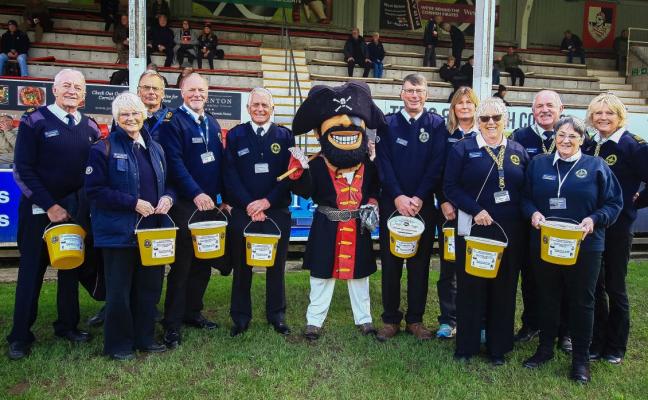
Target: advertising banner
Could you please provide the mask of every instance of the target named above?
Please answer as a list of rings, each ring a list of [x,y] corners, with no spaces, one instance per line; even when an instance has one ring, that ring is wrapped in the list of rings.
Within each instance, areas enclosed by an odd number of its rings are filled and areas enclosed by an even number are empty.
[[[416,0],[382,0],[381,4],[380,25],[381,29],[402,30],[414,30],[419,29],[422,27],[420,14],[417,2]]]
[[[616,25],[616,20],[617,16],[616,9],[616,4],[608,2],[592,1],[587,0],[584,5],[584,14],[583,31],[582,35],[583,39],[583,46],[586,48],[611,48],[613,44]]]
[[[474,24],[475,18],[475,8],[474,4],[457,3],[453,4],[429,1],[419,1],[419,6],[421,18],[424,20],[428,20],[438,15],[443,17],[443,21],[452,23],[461,24],[465,23]],[[499,26],[499,5],[497,5],[495,18],[496,26]]]

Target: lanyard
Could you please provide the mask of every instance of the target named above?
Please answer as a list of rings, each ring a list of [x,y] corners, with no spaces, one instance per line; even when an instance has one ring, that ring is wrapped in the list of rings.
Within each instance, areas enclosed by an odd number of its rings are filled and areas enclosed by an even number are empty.
[[[594,153],[594,157],[598,157],[599,155],[602,144],[603,143],[597,143],[595,149]]]
[[[207,150],[209,138],[208,135],[209,130],[207,117],[205,116],[204,115],[204,119],[206,130],[204,132],[199,122],[194,119],[193,120],[193,115],[189,113],[189,111],[183,106],[179,108],[188,115],[195,123],[197,127],[197,130],[200,135],[203,139],[203,141],[205,144],[206,152]]]
[[[563,184],[572,170],[574,169],[576,165],[580,160],[581,159],[577,160],[576,160],[572,166],[567,172],[564,177],[563,179],[561,176],[560,169],[558,166],[558,160],[556,163],[556,168],[558,175],[558,188],[557,197],[560,198],[561,189]]]
[[[149,131],[151,134],[155,132],[155,131],[159,126],[162,122],[164,118],[166,113],[161,113],[160,117],[159,117],[154,125]]]
[[[486,151],[493,160],[497,166],[498,170],[499,180],[498,178],[500,190],[504,190],[505,185],[504,174],[504,159],[505,147],[501,145],[499,147],[499,152],[497,156],[492,151],[489,146],[485,146]]]

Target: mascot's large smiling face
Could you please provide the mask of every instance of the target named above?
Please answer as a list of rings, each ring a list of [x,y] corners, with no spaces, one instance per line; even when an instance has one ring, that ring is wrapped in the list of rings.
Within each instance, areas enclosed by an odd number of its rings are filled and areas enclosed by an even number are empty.
[[[330,164],[340,169],[350,168],[362,162],[366,157],[368,150],[368,141],[366,129],[375,129],[384,122],[384,116],[381,110],[373,103],[370,90],[366,83],[353,81],[341,86],[333,87],[321,85],[312,88],[307,98],[298,110],[293,121],[293,130],[295,135],[306,133],[311,130],[316,132],[322,149],[322,153]]]

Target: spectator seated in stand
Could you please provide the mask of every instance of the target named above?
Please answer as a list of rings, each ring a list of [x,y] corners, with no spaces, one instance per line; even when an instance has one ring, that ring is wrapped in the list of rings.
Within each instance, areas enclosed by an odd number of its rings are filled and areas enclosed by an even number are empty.
[[[570,30],[566,30],[560,47],[561,51],[567,53],[567,63],[573,63],[574,56],[580,56],[581,64],[585,64],[585,53],[583,48],[581,39],[577,35],[573,34]]]
[[[167,26],[168,18],[166,15],[161,14],[158,18],[158,25],[151,27],[148,41],[149,43],[147,47],[147,63],[151,64],[151,53],[163,53],[165,56],[165,60],[164,67],[169,67],[172,65],[174,57],[175,37],[173,30]]]
[[[115,44],[118,53],[116,64],[128,64],[129,40],[129,30],[128,15],[124,14],[120,16],[120,20],[119,24],[115,26],[113,34],[112,39]]]
[[[507,90],[506,86],[500,84],[497,91],[493,96],[501,99],[508,108],[509,106],[510,108],[511,104],[505,100],[505,95],[506,97]]]
[[[451,83],[455,91],[462,86],[468,86],[468,83],[466,79],[460,72],[460,68],[458,68],[456,64],[456,60],[454,56],[448,56],[447,61],[439,70],[440,77],[446,82]]]
[[[505,72],[509,73],[512,81],[512,86],[515,86],[519,77],[520,86],[524,86],[525,75],[520,66],[524,61],[521,57],[517,54],[511,45],[507,50],[507,54],[501,57],[500,61],[500,65],[504,70]]]
[[[23,22],[19,28],[21,31],[26,32],[33,29],[35,33],[35,42],[41,42],[42,38],[44,32],[51,32],[53,27],[53,23],[47,6],[40,0],[27,0],[25,3],[25,7],[23,15]]]
[[[214,58],[220,59],[224,59],[224,52],[218,48],[218,38],[216,34],[211,31],[211,25],[205,25],[202,34],[198,37],[197,44],[197,65],[200,70],[202,67],[202,60],[206,58],[209,63],[210,69],[214,69],[214,65],[213,62]]]
[[[614,51],[616,55],[616,69],[624,74],[625,74],[627,58],[627,53],[628,37],[629,33],[627,29],[623,29],[620,35],[614,39],[613,46]]]
[[[103,18],[105,23],[104,28],[106,32],[110,30],[111,24],[117,26],[119,19],[118,11],[119,9],[119,0],[101,0],[100,7],[100,13]]]
[[[372,63],[373,67],[373,72],[374,78],[382,78],[383,74],[383,62],[385,55],[385,51],[378,32],[374,32],[372,36],[372,41],[367,45],[369,57]]]
[[[466,86],[473,87],[473,81],[474,59],[472,55],[468,58],[467,63],[463,64],[459,70],[459,77],[463,80],[463,84],[460,86]]]
[[[176,85],[177,88],[180,88],[182,80],[186,77],[192,74],[194,71],[193,67],[190,65],[186,63],[182,65],[182,69],[180,73],[179,74]]]
[[[0,168],[10,168],[13,163],[14,157],[14,150],[18,129],[19,128],[13,126],[13,118],[9,115],[3,113],[0,117]]]
[[[170,8],[167,0],[152,0],[147,14],[149,27],[152,28],[158,25],[160,16],[163,15],[167,17],[167,21],[170,17]]]
[[[193,64],[194,60],[196,57],[195,53],[197,41],[193,34],[188,20],[183,20],[181,28],[177,36],[177,43],[180,43],[176,52],[176,56],[178,64],[182,66],[186,56],[189,64]]]
[[[359,33],[359,28],[353,28],[352,32],[345,44],[344,49],[344,56],[348,69],[348,76],[352,78],[355,65],[358,65],[364,68],[363,77],[368,77],[372,64],[371,59],[370,61],[367,45],[363,37]]]
[[[17,22],[14,20],[9,20],[7,25],[8,27],[7,31],[4,33],[0,39],[0,75],[5,74],[4,67],[8,60],[17,60],[20,70],[20,76],[28,76],[27,54],[30,44],[29,38],[25,32],[18,30]]]

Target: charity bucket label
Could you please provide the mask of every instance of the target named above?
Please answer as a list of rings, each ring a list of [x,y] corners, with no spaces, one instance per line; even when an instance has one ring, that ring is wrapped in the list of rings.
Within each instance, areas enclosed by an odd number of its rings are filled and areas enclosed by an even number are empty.
[[[567,239],[552,237],[550,237],[549,240],[548,254],[553,257],[569,259],[574,257],[577,245],[577,239]]]
[[[252,243],[251,246],[251,259],[261,261],[269,261],[272,259],[273,249],[273,244],[256,244]]]
[[[472,250],[471,263],[471,267],[484,270],[495,270],[496,262],[498,254],[497,252],[487,251],[473,248]]]
[[[407,255],[416,253],[417,241],[411,241],[403,242],[405,241],[396,240],[395,243],[395,251],[400,254]]]
[[[59,237],[60,251],[78,251],[83,249],[83,241],[80,235],[74,234],[60,234]]]
[[[175,246],[175,239],[158,239],[156,240],[152,240],[152,258],[166,258],[174,256]]]
[[[203,253],[211,252],[220,250],[221,246],[220,241],[220,234],[214,234],[210,235],[196,235],[196,241],[198,252]]]
[[[447,252],[450,254],[455,254],[455,239],[454,235],[447,237]]]

